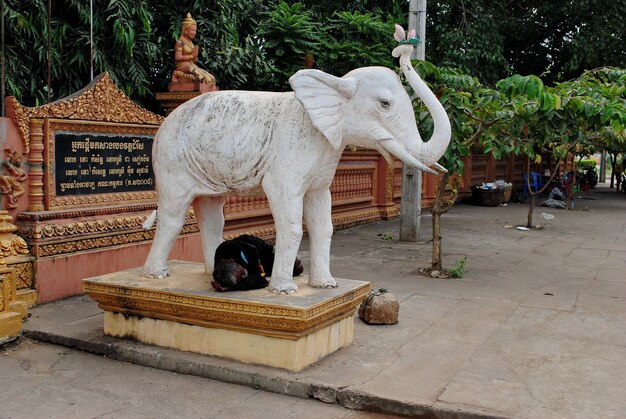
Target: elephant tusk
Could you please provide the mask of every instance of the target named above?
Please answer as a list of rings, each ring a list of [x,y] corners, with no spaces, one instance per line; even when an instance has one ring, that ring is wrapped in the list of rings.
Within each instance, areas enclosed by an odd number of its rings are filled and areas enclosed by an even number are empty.
[[[437,163],[435,163],[433,164],[435,168],[443,173],[448,173],[448,170],[444,167]]]
[[[404,146],[393,140],[382,140],[378,142],[382,147],[390,153],[397,157],[401,160],[406,164],[418,168],[418,169],[431,174],[438,175],[438,173],[432,169],[431,169],[411,155]]]
[[[386,149],[381,146],[377,144],[376,150],[383,156],[389,165],[393,165],[394,163],[393,157]]]

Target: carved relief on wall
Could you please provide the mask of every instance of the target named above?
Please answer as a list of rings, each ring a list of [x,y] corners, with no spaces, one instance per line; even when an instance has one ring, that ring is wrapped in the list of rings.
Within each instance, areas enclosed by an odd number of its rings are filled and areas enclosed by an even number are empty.
[[[91,83],[77,93],[49,104],[37,107],[26,107],[22,105],[12,96],[7,98],[8,112],[17,126],[24,145],[24,151],[27,155],[30,151],[30,129],[29,124],[31,119],[38,119],[51,118],[136,124],[160,124],[164,118],[140,107],[124,94],[113,82],[108,73],[103,73],[95,78]]]
[[[33,265],[31,261],[26,262],[22,262],[8,265],[9,268],[15,269],[16,288],[19,290],[29,288],[33,286],[34,273],[33,269]]]
[[[133,215],[115,215],[111,217],[102,212],[99,218],[78,220],[73,219],[52,221],[47,219],[42,222],[31,221],[26,217],[22,217],[19,230],[20,234],[27,240],[31,247],[32,254],[38,258],[43,257],[97,249],[101,249],[133,243],[138,243],[152,240],[154,236],[154,230],[144,231],[141,225],[145,219],[145,214]],[[185,225],[181,234],[185,235],[197,233],[198,229],[193,211],[189,211],[187,215]]]
[[[23,184],[28,177],[22,166],[23,157],[21,152],[17,151],[10,147],[4,148],[4,159],[2,165],[2,173],[0,176],[0,193],[7,198],[5,207],[8,209],[14,209],[18,207],[18,199],[25,191]]]
[[[399,198],[401,197],[402,189],[402,167],[395,167],[394,170],[393,191],[393,197],[395,198]]]
[[[7,274],[0,274],[0,313],[2,313],[7,308],[8,302],[8,296],[6,292],[4,291],[8,291],[8,283],[10,279],[9,275]]]

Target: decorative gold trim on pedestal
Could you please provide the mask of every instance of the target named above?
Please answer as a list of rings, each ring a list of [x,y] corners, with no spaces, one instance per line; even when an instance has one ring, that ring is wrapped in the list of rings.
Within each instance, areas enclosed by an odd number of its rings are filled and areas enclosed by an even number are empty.
[[[194,98],[202,94],[201,92],[197,91],[195,92],[162,92],[156,93],[156,99],[160,101],[164,100],[175,101],[186,101]]]
[[[191,295],[187,296],[181,294],[158,292],[142,289],[131,289],[106,285],[98,285],[85,280],[82,288],[103,310],[132,315],[151,317],[191,324],[214,327],[288,339],[298,339],[325,327],[329,324],[352,313],[369,292],[369,282],[356,290],[313,309],[307,310],[297,310],[272,306],[264,306],[252,303],[243,304],[227,299],[199,298]]]
[[[19,103],[15,97],[7,97],[9,114],[15,123],[22,138],[25,154],[30,152],[31,135],[30,130],[30,120],[51,118],[136,124],[151,124],[160,125],[164,118],[140,107],[124,94],[113,82],[107,72],[96,77],[91,83],[81,90],[65,98],[60,99],[49,104],[37,107],[25,107]]]
[[[203,264],[173,261],[169,265],[172,276],[166,280],[156,283],[140,277],[140,270],[133,269],[83,280],[83,289],[103,310],[130,315],[141,316],[190,324],[295,340],[314,332],[352,314],[358,305],[368,294],[371,287],[370,282],[340,280],[341,288],[332,290],[318,289],[303,305],[301,300],[296,301],[298,296],[274,296],[268,300],[272,295],[265,290],[248,291],[244,293],[217,293],[210,289]],[[205,290],[193,289],[185,292],[183,282],[189,278],[204,285]],[[300,284],[308,278],[297,278]],[[308,285],[302,284],[300,293]]]
[[[4,267],[0,267],[0,277],[3,283],[6,284],[3,291],[3,296],[5,301],[4,308],[7,309],[10,302],[15,300],[16,294],[16,289],[13,272],[11,269]]]

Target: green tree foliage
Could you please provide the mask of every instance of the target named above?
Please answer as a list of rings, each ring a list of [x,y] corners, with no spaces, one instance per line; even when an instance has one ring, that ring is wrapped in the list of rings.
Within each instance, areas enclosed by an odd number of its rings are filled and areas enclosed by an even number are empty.
[[[331,17],[337,11],[343,11],[353,13],[357,12],[362,14],[371,13],[386,20],[392,20],[397,23],[406,21],[408,6],[407,1],[388,0],[299,0],[289,0],[288,3],[292,4],[298,2],[303,4],[307,9],[312,11],[322,19]]]
[[[88,2],[76,0],[52,1],[51,30],[48,34],[48,6],[46,0],[6,0],[6,35],[7,91],[30,106],[47,102],[48,61],[47,56],[49,39],[51,46],[51,77],[52,81],[51,98],[55,99],[73,93],[86,85],[90,80],[89,20],[90,12]],[[98,74],[106,69],[119,86],[129,95],[139,97],[150,95],[151,82],[149,76],[157,51],[152,39],[153,31],[151,23],[152,17],[146,0],[136,0],[131,5],[126,1],[112,0],[108,2],[94,2],[94,73]]]
[[[505,147],[504,141],[489,128],[498,123],[503,117],[506,102],[499,92],[484,86],[474,77],[465,74],[462,70],[443,67],[439,68],[426,61],[416,61],[416,70],[435,93],[444,107],[450,119],[452,134],[450,144],[440,162],[448,171],[437,178],[435,201],[431,210],[433,215],[432,232],[432,259],[431,270],[441,271],[443,268],[441,226],[441,217],[454,205],[461,183],[462,175],[465,169],[463,159],[472,153],[480,151],[493,154],[497,159],[501,156]],[[416,105],[416,114],[420,130],[427,139],[433,132],[433,121],[428,111],[424,106]],[[446,199],[446,192],[450,193]]]
[[[316,21],[316,16],[301,3],[290,5],[285,2],[281,1],[265,13],[261,24],[258,30],[258,34],[263,40],[263,48],[268,59],[272,66],[272,70],[263,82],[270,88],[281,90],[288,88],[287,80],[298,69],[304,68],[307,55],[314,56],[321,50],[322,25]]]
[[[625,67],[626,60],[626,2],[622,0],[615,1],[601,0],[579,0],[575,2],[560,0],[556,2],[538,2],[538,11],[545,20],[544,27],[553,28],[546,37],[551,49],[559,52],[553,55],[553,59],[550,68],[551,74],[549,79],[565,80],[579,76],[583,71],[608,66]]]
[[[484,0],[470,2],[463,0],[452,0],[444,2],[428,2],[427,47],[427,58],[442,65],[459,67],[469,74],[475,75],[483,82],[490,84],[515,73],[541,75],[547,83],[576,77],[586,70],[606,66],[624,67],[626,54],[626,1],[588,0],[574,2],[567,0],[542,1],[538,0],[527,0],[496,2]]]
[[[392,23],[404,18],[406,5],[398,0],[378,2],[364,0],[353,2],[323,2],[206,0],[166,0],[155,2],[143,0],[94,1],[94,75],[108,70],[116,83],[131,97],[151,109],[157,109],[153,93],[166,90],[173,67],[174,44],[180,33],[181,21],[190,12],[199,25],[194,43],[200,47],[199,65],[215,75],[221,89],[288,90],[288,77],[305,66],[305,57],[309,54],[317,61],[316,67],[340,76],[356,67],[368,65],[394,65],[390,56]],[[7,93],[17,96],[22,103],[32,106],[47,103],[47,41],[47,0],[5,0],[7,5],[5,14],[7,25]],[[82,0],[53,0],[51,14],[51,100],[74,93],[90,81],[89,2]]]
[[[353,69],[366,66],[379,65],[393,68],[396,65],[390,53],[396,42],[392,39],[394,20],[383,20],[380,16],[369,13],[358,12],[337,12],[328,20],[325,26],[326,31],[323,37],[323,42],[318,61],[319,68],[337,76],[342,76]]]
[[[165,90],[173,67],[173,46],[185,14],[190,12],[198,22],[198,34],[195,41],[200,47],[199,64],[215,75],[222,89],[286,89],[289,74],[303,67],[307,53],[314,57],[316,67],[338,76],[363,65],[394,65],[389,56],[390,38],[387,33],[393,22],[406,22],[408,3],[400,0],[362,0],[352,1],[304,0],[299,1],[167,0],[156,2],[145,0],[94,1],[94,74],[109,71],[119,86],[133,98],[154,109],[153,92]],[[586,0],[573,3],[569,0],[542,1],[526,0],[504,2],[452,0],[444,2],[428,2],[427,58],[441,66],[458,68],[489,85],[514,73],[539,75],[548,84],[577,77],[585,70],[611,65],[623,68],[626,54],[625,25],[626,5],[625,1]],[[47,0],[5,0],[7,91],[29,106],[47,102]],[[70,94],[89,83],[89,2],[82,0],[53,0],[51,14],[52,100]]]
[[[255,0],[242,2],[233,0],[187,0],[179,1],[166,0],[152,3],[158,58],[155,64],[153,79],[153,91],[165,91],[174,65],[173,57],[175,41],[180,35],[181,23],[186,14],[190,13],[198,24],[198,31],[194,42],[200,49],[198,64],[215,76],[221,89],[254,89],[257,85],[257,81],[265,76],[271,69],[263,53],[257,31],[259,24],[258,16],[264,14],[267,9],[266,2]]]
[[[394,45],[393,39],[390,35],[393,31],[393,22],[391,18],[386,21],[381,18],[382,13],[378,15],[369,12],[351,11],[334,12],[327,16],[313,12],[319,8],[307,9],[303,3],[290,4],[281,1],[265,13],[257,32],[263,40],[263,49],[273,69],[267,79],[261,80],[262,87],[279,90],[288,89],[288,78],[298,70],[304,68],[306,59],[311,58],[315,61],[314,67],[341,77],[354,68],[373,65],[381,65],[391,67],[395,65],[390,53]]]
[[[269,71],[255,31],[258,24],[254,17],[265,9],[261,1],[238,2],[233,0],[215,1],[172,1],[150,2],[146,0],[111,0],[104,2],[94,1],[93,21],[94,43],[94,75],[108,71],[118,86],[145,106],[155,109],[154,92],[166,90],[174,63],[174,44],[180,33],[181,22],[189,11],[198,23],[198,33],[195,41],[201,48],[199,64],[215,75],[223,88],[255,88],[257,78],[261,78]],[[47,0],[6,0],[7,91],[27,105],[38,105],[47,102]],[[90,80],[89,3],[83,0],[54,0],[52,4],[51,36],[52,100],[66,96],[85,86]]]
[[[484,1],[468,2],[461,0],[454,0],[447,2],[428,3],[428,7],[426,35],[426,55],[429,60],[443,66],[456,67],[469,74],[476,75],[482,82],[494,82],[511,71],[510,65],[507,61],[503,50],[505,34],[499,29],[502,24],[503,7],[500,2],[488,2]]]
[[[542,155],[550,155],[556,160],[565,158],[568,152],[583,148],[621,150],[626,141],[626,84],[625,69],[604,68],[584,73],[580,78],[547,87],[540,77],[514,75],[499,81],[494,88],[490,88],[458,69],[439,67],[425,61],[415,61],[416,70],[436,94],[446,110],[451,122],[452,136],[450,144],[440,163],[450,171],[439,176],[433,212],[433,235],[432,270],[443,269],[440,228],[441,218],[454,204],[464,169],[463,158],[477,152],[488,153],[499,159],[510,154],[526,156],[529,161],[539,162]],[[426,108],[417,103],[415,111],[421,131],[427,139],[432,133],[432,120]],[[531,228],[535,194],[531,194],[527,225]]]
[[[577,79],[546,87],[538,77],[515,75],[500,81],[497,86],[502,90],[510,102],[512,115],[516,123],[509,124],[505,132],[501,132],[501,136],[510,138],[515,144],[510,151],[540,161],[541,154],[548,152],[555,158],[563,159],[569,151],[585,149],[609,149],[626,141],[626,92],[624,69],[603,68],[587,72]],[[532,228],[532,216],[535,194],[531,194],[527,226]]]

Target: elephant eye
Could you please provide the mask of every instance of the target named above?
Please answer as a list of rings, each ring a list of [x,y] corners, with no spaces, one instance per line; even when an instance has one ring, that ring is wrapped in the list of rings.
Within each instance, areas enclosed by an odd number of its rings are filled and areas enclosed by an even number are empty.
[[[380,100],[380,103],[383,108],[388,108],[390,104],[388,101],[384,100]]]

